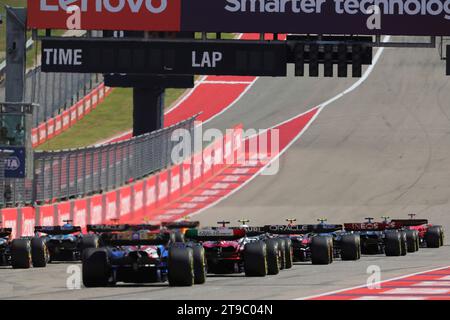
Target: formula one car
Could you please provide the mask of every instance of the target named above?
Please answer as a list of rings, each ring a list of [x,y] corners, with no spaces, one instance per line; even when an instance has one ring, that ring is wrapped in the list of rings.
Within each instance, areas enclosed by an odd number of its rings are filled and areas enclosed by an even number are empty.
[[[123,224],[121,225],[88,225],[88,231],[99,235],[100,248],[89,248],[83,252],[82,266],[83,282],[86,287],[95,287],[113,285],[119,282],[130,283],[151,283],[168,281],[170,286],[190,286],[204,283],[206,278],[205,260],[204,249],[199,245],[173,241],[173,232],[158,225],[133,225]]]
[[[98,247],[98,237],[93,234],[82,234],[82,230],[80,226],[73,226],[71,220],[66,220],[64,226],[35,226],[35,237],[31,239],[32,261],[44,267],[47,262],[60,261],[74,261],[81,260],[82,251],[88,248],[94,248]]]
[[[247,224],[251,221],[247,219],[242,219],[237,221],[241,223],[240,228],[246,229],[246,236],[256,238],[256,239],[265,241],[268,249],[267,256],[267,260],[268,264],[269,274],[277,274],[279,270],[288,269],[292,268],[293,262],[293,251],[292,242],[289,237],[282,236],[278,234],[272,234],[268,233],[267,227],[251,227]]]
[[[263,227],[262,230],[269,234],[287,238],[291,241],[293,250],[293,261],[298,262],[310,261],[314,264],[328,264],[332,263],[334,259],[339,257],[343,260],[356,260],[360,259],[361,253],[361,249],[359,237],[347,232],[343,232],[343,225],[326,224],[326,219],[320,219],[320,224],[295,225],[296,219],[287,219],[289,225],[271,225]]]
[[[408,242],[414,241],[414,234],[403,229],[403,225],[396,224],[388,221],[389,217],[381,217],[385,220],[381,222],[373,222],[374,218],[366,218],[367,222],[365,223],[345,223],[344,227],[346,231],[359,235],[361,243],[361,253],[370,255],[375,254],[384,254],[387,256],[403,256],[407,254],[408,250]]]
[[[208,227],[187,230],[185,234],[186,238],[202,245],[205,251],[207,269],[208,273],[215,274],[225,274],[240,273],[244,272],[246,276],[254,276],[263,277],[269,274],[276,274],[281,267],[281,251],[278,246],[278,242],[263,240],[257,234],[253,237],[247,237],[245,228],[229,228],[225,226],[231,222],[225,221],[218,222],[222,227]]]
[[[12,228],[3,228],[0,221],[0,266],[11,266],[15,269],[27,269],[32,266],[37,267],[41,267],[37,264],[33,265],[31,257],[31,249],[30,240],[25,238],[17,239],[12,239]]]
[[[417,251],[420,247],[433,248],[438,248],[444,245],[444,229],[442,226],[429,224],[427,219],[415,219],[416,214],[409,214],[410,219],[392,219],[390,222],[398,226],[402,226],[405,231],[415,239],[408,241],[408,252]]]

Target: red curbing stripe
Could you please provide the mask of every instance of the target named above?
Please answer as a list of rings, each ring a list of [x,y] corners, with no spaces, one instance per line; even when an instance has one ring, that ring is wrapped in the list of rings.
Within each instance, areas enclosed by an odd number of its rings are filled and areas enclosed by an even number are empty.
[[[406,300],[410,299],[419,300],[450,300],[450,267],[444,267],[438,269],[405,276],[381,282],[378,287],[371,288],[364,286],[343,290],[304,299],[311,300]]]

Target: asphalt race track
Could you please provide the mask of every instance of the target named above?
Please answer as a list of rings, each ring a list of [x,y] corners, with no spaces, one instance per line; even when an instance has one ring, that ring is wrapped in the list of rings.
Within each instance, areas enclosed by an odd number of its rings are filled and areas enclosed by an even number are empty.
[[[378,218],[384,214],[396,219],[414,213],[450,230],[449,201],[450,195],[450,80],[444,76],[445,66],[434,49],[385,49],[373,71],[363,83],[352,92],[328,105],[304,134],[281,158],[280,172],[273,176],[259,176],[234,195],[196,216],[205,225],[214,224],[219,220],[225,219],[235,222],[240,218],[249,218],[254,225],[277,223],[282,224],[286,218],[296,217],[299,223],[315,223],[317,218],[326,217],[330,223],[357,222],[369,216]],[[424,249],[404,257],[365,256],[358,262],[337,261],[327,266],[313,266],[308,263],[295,265],[292,269],[264,278],[246,278],[241,275],[208,277],[206,285],[189,288],[168,288],[166,284],[138,286],[122,285],[114,288],[67,290],[66,285],[68,264],[50,265],[47,269],[13,270],[6,268],[0,273],[0,298],[61,299],[181,299],[295,299],[365,284],[369,265],[378,265],[382,270],[382,280],[450,265],[450,245],[439,249]],[[338,94],[352,85],[356,79],[320,79],[301,78],[277,79],[266,78],[258,80],[249,92],[235,105],[222,115],[209,122],[206,127],[227,128],[242,122],[245,128],[263,129],[281,122],[314,107]]]

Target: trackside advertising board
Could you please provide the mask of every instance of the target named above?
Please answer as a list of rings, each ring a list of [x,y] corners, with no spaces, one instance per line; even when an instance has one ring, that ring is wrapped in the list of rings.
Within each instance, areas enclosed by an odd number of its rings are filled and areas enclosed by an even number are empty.
[[[36,29],[69,29],[76,25],[85,30],[122,30],[208,32],[243,32],[335,34],[386,35],[450,35],[450,0],[28,0],[28,27]],[[78,14],[79,20],[73,20],[74,14]],[[78,25],[73,21],[79,21]]]

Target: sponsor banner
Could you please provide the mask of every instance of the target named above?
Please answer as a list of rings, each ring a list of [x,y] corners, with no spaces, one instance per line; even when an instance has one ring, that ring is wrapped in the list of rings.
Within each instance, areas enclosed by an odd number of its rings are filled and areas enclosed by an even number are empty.
[[[38,207],[39,211],[39,225],[42,226],[52,226],[56,225],[55,222],[55,209],[54,205],[46,205],[48,206],[44,206]]]
[[[43,144],[47,139],[47,130],[46,123],[42,123],[42,124],[38,126],[39,138],[39,144]]]
[[[450,0],[300,0],[187,0],[183,1],[181,26],[182,31],[223,32],[254,33],[335,34],[387,35],[450,35]],[[377,9],[372,8],[376,5]]]
[[[131,187],[127,186],[126,187],[122,187],[119,191],[120,201],[119,199],[120,209],[120,217],[123,217],[128,215],[131,214]]]
[[[192,186],[192,159],[187,159],[189,160],[184,161],[182,165],[182,188],[181,192],[184,194],[190,191]]]
[[[158,174],[158,199],[158,206],[160,206],[166,203],[167,203],[168,199],[169,191],[169,175],[167,170],[164,171]]]
[[[55,130],[54,135],[56,136],[62,133],[63,124],[62,115],[59,115],[55,117]]]
[[[31,132],[32,145],[33,147],[37,147],[39,144],[39,133],[38,128],[33,128]]]
[[[171,171],[170,178],[171,179],[170,184],[170,199],[174,199],[180,196],[181,194],[181,176],[182,178],[181,171],[181,165],[175,165],[169,170]]]
[[[132,207],[133,217],[142,217],[144,214],[144,197],[145,199],[144,190],[144,183],[145,182],[141,181],[136,183],[132,186],[133,192],[133,196]]]
[[[82,99],[76,103],[77,115],[77,119],[78,121],[82,119],[83,118],[85,114],[84,105],[84,99]]]
[[[105,219],[104,223],[110,223],[112,219],[116,219],[120,217],[118,217],[117,198],[117,191],[111,191],[105,195]]]
[[[97,106],[99,102],[98,95],[99,95],[99,91],[97,87],[96,89],[93,90],[91,94],[91,105],[92,109],[95,109]]]
[[[66,222],[64,221],[70,220],[72,219],[71,214],[71,203],[67,201],[67,202],[58,203],[57,206],[57,225],[62,225]]]
[[[156,208],[157,198],[157,191],[156,176],[152,176],[146,180],[145,188],[144,193],[145,191],[145,210],[146,212],[152,210]]]
[[[101,224],[104,222],[103,215],[103,195],[97,195],[90,198],[90,205],[89,203],[90,209],[90,216],[89,223],[92,224]]]
[[[5,178],[25,178],[26,162],[26,151],[24,147],[2,147],[3,151],[8,151],[11,153],[4,161],[5,168],[4,174]]]
[[[47,141],[55,136],[55,120],[56,119],[52,118],[47,121]]]
[[[78,106],[75,104],[69,109],[70,113],[70,126],[72,126],[77,122]]]
[[[141,1],[109,0],[98,1],[76,0],[63,1],[59,0],[28,0],[28,15],[27,24],[28,28],[39,29],[69,29],[71,25],[71,20],[67,19],[77,11],[80,16],[80,24],[79,29],[86,30],[117,30],[117,24],[120,20],[120,30],[155,31],[180,31],[181,7],[181,0],[145,0]],[[71,8],[71,6],[77,6],[77,8]]]
[[[34,230],[36,219],[36,213],[34,208],[32,207],[22,207],[24,208],[20,208],[21,220],[21,225],[20,232],[21,236],[28,237],[34,236]]]
[[[0,218],[2,222],[2,226],[5,228],[11,228],[12,230],[12,234],[11,236],[13,239],[17,237],[18,233],[18,209],[16,208],[10,208],[6,209],[1,209],[0,212]]]
[[[112,87],[106,86],[105,87],[105,96],[108,96],[112,91]]]
[[[71,125],[70,124],[70,110],[65,110],[62,114],[62,131],[65,131],[69,129]]]
[[[92,94],[90,93],[86,95],[83,100],[84,106],[84,111],[85,115],[90,113],[92,106]]]
[[[103,83],[99,85],[98,92],[98,103],[104,102],[103,101],[105,97],[105,87],[104,83]]]
[[[86,228],[87,222],[87,200],[85,199],[81,199],[79,200],[75,200],[73,203],[73,224],[76,226],[80,226],[82,229],[84,233]]]

